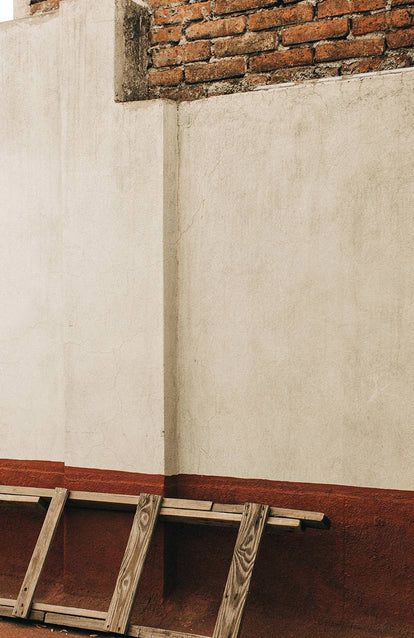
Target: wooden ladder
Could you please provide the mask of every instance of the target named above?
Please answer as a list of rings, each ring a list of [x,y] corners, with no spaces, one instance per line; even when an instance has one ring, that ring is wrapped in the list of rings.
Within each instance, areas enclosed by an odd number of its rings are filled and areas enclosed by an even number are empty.
[[[151,541],[158,520],[197,524],[239,526],[238,534],[228,575],[212,638],[235,638],[239,636],[253,571],[264,531],[277,531],[303,532],[308,526],[323,529],[329,528],[329,521],[323,513],[292,510],[253,503],[243,505],[229,505],[197,500],[166,498],[150,494],[136,496],[70,491],[63,488],[49,489],[0,486],[0,504],[23,504],[46,505],[47,512],[18,596],[16,600],[0,599],[0,616],[35,620],[49,624],[144,638],[209,638],[191,634],[129,624],[131,613],[140,582]],[[133,510],[135,514],[129,538],[111,601],[107,612],[81,609],[33,602],[36,589],[62,514],[67,505],[71,507],[98,507],[102,509]]]

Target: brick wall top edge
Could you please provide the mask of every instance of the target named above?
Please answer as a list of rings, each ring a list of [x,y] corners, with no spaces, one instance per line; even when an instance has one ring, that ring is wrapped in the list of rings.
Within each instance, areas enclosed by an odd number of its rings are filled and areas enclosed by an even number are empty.
[[[145,95],[147,99],[194,100],[222,94],[244,92],[281,83],[300,82],[414,67],[414,0],[148,0],[150,13],[147,54],[143,56],[145,68],[137,68],[137,73],[147,77]],[[60,0],[32,0],[31,13],[41,15],[57,8]]]

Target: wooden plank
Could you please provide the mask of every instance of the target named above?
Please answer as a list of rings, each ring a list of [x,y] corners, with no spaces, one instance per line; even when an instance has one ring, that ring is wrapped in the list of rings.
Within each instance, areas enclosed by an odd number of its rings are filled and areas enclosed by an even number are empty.
[[[181,522],[192,522],[191,514],[187,514],[185,510],[193,510],[229,514],[242,514],[244,505],[214,503],[210,501],[164,498],[160,515],[163,520],[175,522],[180,521],[178,510],[183,510]],[[75,491],[70,491],[67,504],[72,507],[81,507],[135,511],[139,496]],[[272,526],[272,517],[298,519],[302,521],[304,526],[313,528],[326,529],[330,528],[330,522],[324,513],[275,507],[271,507],[268,525]],[[53,496],[54,491],[49,489],[8,486],[0,486],[0,494],[8,495],[37,496],[47,500]],[[224,515],[223,524],[229,523],[230,519]],[[213,519],[206,519],[205,524],[212,524]],[[204,520],[198,516],[201,525]],[[238,524],[239,520],[234,519],[234,523]]]
[[[32,611],[57,613],[68,615],[86,617],[104,620],[107,615],[107,611],[102,611],[88,610],[80,608],[67,607],[65,606],[34,602],[31,608]],[[8,607],[13,609],[17,600],[0,598],[0,607]]]
[[[285,531],[289,532],[302,533],[305,529],[302,521],[298,519],[292,519],[273,517],[269,516],[267,520],[266,529],[267,532],[274,531]]]
[[[219,513],[208,511],[189,510],[169,508],[161,508],[160,513],[160,520],[163,520],[173,522],[180,522],[194,524],[230,526],[234,527],[239,525],[242,517],[241,514],[223,513]]]
[[[324,513],[281,508],[275,507],[270,507],[270,517],[286,517],[299,519],[303,522],[304,526],[308,528],[329,529],[331,523]]]
[[[275,507],[270,507],[270,517],[281,517],[299,519],[303,521],[305,527],[311,527],[323,529],[329,528],[330,524],[329,520],[324,513]],[[243,505],[225,504],[214,504],[212,510],[216,512],[226,512],[241,513],[243,510]]]
[[[46,613],[57,613],[72,616],[76,616],[87,617],[93,619],[101,620],[105,620],[107,613],[106,611],[100,611],[90,610],[79,608],[75,608],[49,604],[41,603],[33,603],[32,610],[42,611]]]
[[[135,638],[207,638],[206,636],[202,636],[193,634],[190,634],[186,632],[178,632],[171,630],[159,629],[133,625],[130,627],[127,635],[132,636]]]
[[[243,516],[236,543],[226,585],[212,638],[237,638],[239,634],[254,567],[269,510],[269,506],[247,503],[244,507]]]
[[[242,513],[213,512],[193,511],[167,509],[161,508],[160,513],[160,520],[166,520],[172,522],[181,522],[189,524],[198,524],[216,526],[238,527],[242,520]],[[267,522],[270,530],[301,532],[302,530],[301,520],[296,519],[292,519],[273,517],[272,519],[268,518]]]
[[[60,625],[82,629],[103,632],[105,631],[104,624],[105,626],[105,620],[87,617],[48,612],[45,616],[44,623],[49,624]]]
[[[29,615],[30,609],[35,591],[60,520],[68,495],[68,491],[63,488],[56,488],[55,493],[48,508],[43,525],[41,530],[33,553],[21,588],[12,613],[14,617],[25,618]]]
[[[139,500],[130,535],[107,616],[105,623],[105,630],[117,633],[124,633],[128,625],[132,608],[150,544],[157,520],[162,500],[161,496],[146,494],[141,494]]]
[[[0,486],[0,494],[12,495],[33,496],[37,496],[47,498],[53,498],[55,491],[54,489],[40,488],[23,487],[13,486]]]
[[[43,622],[44,620],[44,616],[45,616],[44,612],[32,610],[31,609],[28,619],[34,621],[38,621]],[[13,617],[13,607],[0,605],[0,616],[3,617]]]
[[[86,507],[106,509],[112,509],[135,510],[139,499],[138,495],[127,495],[74,491],[70,491],[68,503],[70,507]],[[168,498],[164,498],[162,504],[162,508],[168,508],[185,509],[207,511],[211,510],[213,503],[212,501]]]
[[[86,617],[79,617],[62,614],[52,613],[47,613],[44,622],[47,624],[59,625],[94,631],[105,632],[104,621],[91,619]],[[131,636],[135,638],[208,638],[205,636],[191,634],[162,629],[130,625],[125,632],[126,636]]]
[[[210,511],[213,506],[213,501],[194,500],[186,499],[168,498],[164,498],[162,504],[162,508],[186,509],[206,511]]]

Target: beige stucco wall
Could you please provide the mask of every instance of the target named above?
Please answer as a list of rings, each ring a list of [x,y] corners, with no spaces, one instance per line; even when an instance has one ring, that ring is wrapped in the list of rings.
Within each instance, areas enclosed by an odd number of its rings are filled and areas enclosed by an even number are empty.
[[[0,458],[63,460],[69,465],[157,473],[165,473],[165,435],[171,422],[164,419],[164,366],[164,352],[171,348],[169,332],[164,336],[164,252],[175,227],[176,107],[164,102],[117,104],[113,101],[115,10],[112,0],[66,1],[54,16],[21,20],[0,26],[0,109],[1,215],[3,230],[1,235],[2,309],[0,316],[1,353],[0,416]]]
[[[184,104],[180,107],[179,378],[179,406],[180,468],[182,472],[413,489],[414,345],[414,70],[403,72],[304,84]]]
[[[30,0],[13,0],[13,13],[14,19],[18,19],[28,17],[30,14]]]
[[[0,23],[0,255],[0,457],[61,460],[63,453],[63,359],[61,347],[63,317],[61,273],[62,269],[60,161],[60,109],[57,89],[59,72],[57,61],[58,41],[57,23],[54,19]]]
[[[175,134],[176,112],[174,105],[162,102],[118,104],[114,102],[114,5],[112,1],[81,2],[67,0],[61,7],[62,152],[64,265],[65,317],[64,341],[65,355],[65,458],[68,465],[164,474],[164,431],[169,424],[164,424],[164,221],[175,215],[175,199],[170,200],[164,195],[170,181],[169,157],[175,166],[176,157],[168,154],[164,136],[171,126]]]
[[[63,460],[69,465],[150,473],[193,473],[413,489],[414,344],[413,319],[414,263],[413,256],[414,70],[293,85],[181,104],[159,101],[114,103],[115,11],[114,0],[65,0],[57,14],[0,25],[0,177],[2,233],[0,237],[1,298],[0,329],[0,458]]]

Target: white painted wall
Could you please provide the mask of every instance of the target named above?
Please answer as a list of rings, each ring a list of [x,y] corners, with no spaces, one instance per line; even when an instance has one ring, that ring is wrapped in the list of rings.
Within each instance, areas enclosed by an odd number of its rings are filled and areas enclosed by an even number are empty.
[[[41,20],[10,22],[0,24],[0,281],[0,457],[59,460],[63,459],[63,359],[61,346],[63,314],[62,301],[62,219],[60,207],[60,111],[58,91],[59,66],[58,61],[59,42],[56,18],[45,18]]]
[[[163,239],[164,217],[168,218],[170,202],[165,201],[165,158],[164,129],[172,126],[175,132],[176,109],[174,105],[161,102],[114,103],[114,4],[112,0],[89,2],[66,0],[60,10],[62,49],[61,78],[63,144],[62,158],[65,316],[65,425],[66,431],[65,458],[68,465],[164,474],[164,332]]]
[[[165,473],[164,436],[170,422],[164,424],[164,224],[175,224],[176,106],[163,102],[116,104],[113,99],[115,10],[113,0],[67,0],[52,17],[32,18],[0,26],[1,176],[3,232],[1,236],[2,302],[0,333],[2,340],[0,406],[0,458],[63,460],[69,465],[152,473]]]
[[[179,376],[179,463],[181,472],[408,489],[414,489],[414,330],[414,70],[403,72],[304,84],[183,104],[180,109]]]
[[[181,104],[178,110],[173,102],[114,103],[114,29],[116,17],[113,0],[66,0],[56,14],[0,25],[0,179],[2,232],[0,236],[1,300],[0,327],[0,458],[63,460],[69,465],[150,473],[192,473],[413,489],[414,283],[413,161],[414,157],[414,70],[290,86]]]

